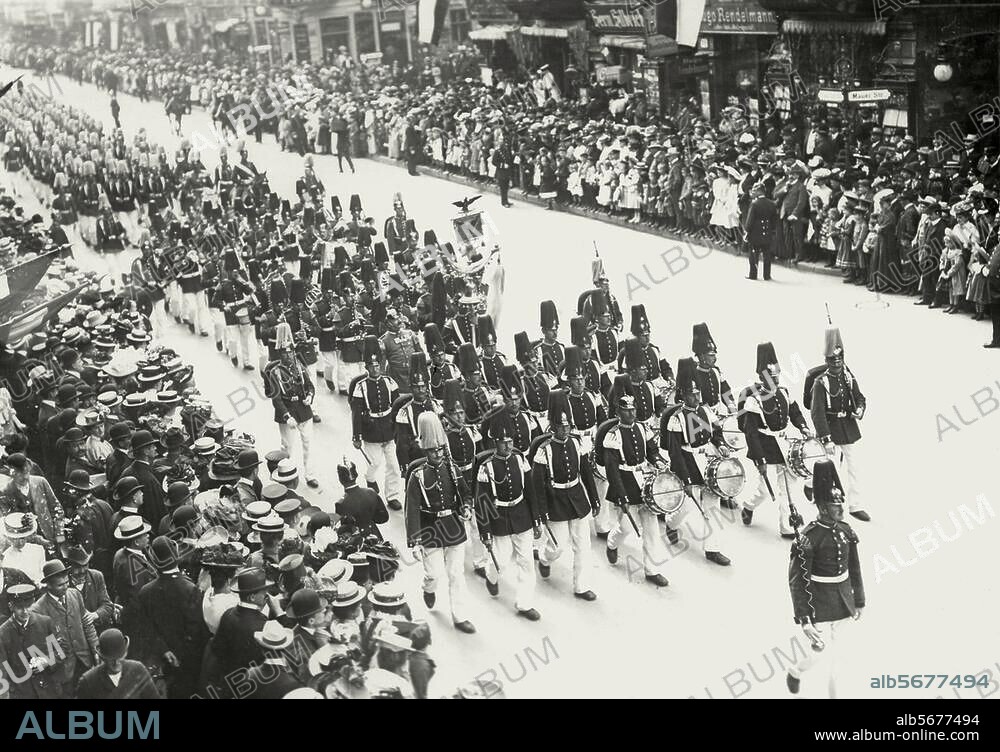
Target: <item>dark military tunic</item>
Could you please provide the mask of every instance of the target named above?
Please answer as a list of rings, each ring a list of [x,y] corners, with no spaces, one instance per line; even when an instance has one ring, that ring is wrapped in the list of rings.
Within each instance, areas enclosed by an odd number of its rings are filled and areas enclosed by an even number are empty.
[[[512,431],[512,437],[515,450],[522,453],[527,452],[533,439],[543,432],[537,418],[520,410],[515,414],[511,415]],[[485,438],[495,442],[495,438],[490,432],[490,421],[484,424]]]
[[[811,402],[811,413],[817,436],[822,439],[828,436],[835,445],[848,445],[857,442],[861,436],[858,420],[853,416],[856,411],[865,409],[866,401],[853,374],[845,367],[839,375],[834,375],[826,370],[814,381]]]
[[[431,411],[441,415],[442,407],[434,399],[429,399],[425,402],[418,403],[411,399],[397,411],[395,419],[395,435],[397,459],[401,468],[406,468],[410,462],[425,456],[417,441],[417,423],[420,413]]]
[[[398,395],[399,390],[395,380],[386,376],[381,376],[376,379],[368,377],[360,378],[352,385],[350,397],[352,419],[353,437],[372,443],[384,443],[394,440],[394,426],[391,414],[392,405]]]
[[[466,540],[465,524],[459,515],[464,499],[468,494],[468,487],[460,476],[453,476],[453,470],[446,461],[436,466],[427,462],[413,472],[407,484],[405,507],[406,533],[408,546],[420,545],[426,548],[442,548],[463,544]]]
[[[540,345],[541,367],[544,372],[558,378],[559,374],[560,366],[565,360],[565,347],[562,343],[556,342],[551,343],[543,342]]]
[[[496,391],[501,389],[500,378],[500,374],[503,368],[507,363],[506,356],[499,352],[495,352],[493,356],[489,357],[483,356],[481,360],[482,371],[485,384]]]
[[[593,344],[592,355],[597,362],[601,375],[601,391],[607,393],[610,389],[619,358],[619,344],[616,332],[612,329],[603,330],[599,328],[592,335]]]
[[[642,504],[642,492],[643,472],[648,462],[652,462],[659,458],[659,450],[655,435],[647,431],[645,427],[636,421],[628,426],[620,424],[610,429],[604,438],[604,464],[608,478],[607,500],[615,502],[622,500],[631,505]]]
[[[550,389],[546,380],[542,373],[537,373],[533,376],[524,375],[521,377],[523,392],[523,406],[530,412],[538,414],[546,412],[548,408]]]
[[[582,451],[579,439],[571,437],[562,442],[551,438],[542,443],[533,458],[532,479],[541,514],[552,521],[567,521],[586,517],[599,502],[589,457]]]
[[[771,390],[766,386],[759,383],[745,389],[741,401],[741,427],[747,440],[747,458],[754,462],[779,465],[787,463],[782,448],[775,436],[787,429],[790,421],[800,432],[808,428],[797,402],[791,400],[787,389],[780,387],[776,390]]]
[[[789,570],[789,584],[796,623],[835,621],[853,616],[856,610],[865,606],[865,596],[857,545],[859,538],[847,522],[827,523],[818,520],[807,525],[791,547]]]
[[[677,405],[666,411],[661,418],[660,429],[660,448],[668,452],[671,463],[671,470],[688,485],[704,485],[704,478],[695,457],[699,449],[706,448],[709,443],[717,447],[723,444],[721,428],[713,411],[703,404],[694,410],[689,410],[682,405]]]
[[[728,402],[731,398],[731,387],[723,377],[719,368],[714,366],[708,370],[699,365],[695,371],[695,380],[701,393],[704,404],[714,409],[722,402]]]
[[[495,454],[480,465],[477,477],[476,493],[477,505],[476,513],[478,528],[481,536],[488,534],[497,537],[519,534],[532,529],[539,518],[539,512],[535,499],[533,486],[529,481],[530,466],[522,453],[513,451],[507,458],[499,458]]]

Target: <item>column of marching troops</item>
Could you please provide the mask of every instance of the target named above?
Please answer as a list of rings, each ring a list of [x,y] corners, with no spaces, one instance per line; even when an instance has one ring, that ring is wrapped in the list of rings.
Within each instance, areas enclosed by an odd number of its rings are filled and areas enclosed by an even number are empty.
[[[241,143],[239,163],[231,166],[225,154],[211,176],[183,144],[173,166],[139,134],[129,151],[119,130],[109,139],[92,123],[75,138],[87,161],[53,150],[50,169],[31,169],[43,182],[51,175],[53,214],[70,239],[78,228],[110,259],[137,238],[142,248],[128,281],[137,303],[156,329],[171,314],[201,336],[212,336],[237,367],[261,370],[287,452],[298,442],[306,481],[316,488],[309,451],[317,375],[351,402],[353,442],[369,462],[365,479],[396,511],[405,508],[406,543],[424,563],[424,603],[433,608],[440,579],[447,579],[453,622],[463,632],[475,632],[466,609],[463,544],[471,538],[475,571],[495,596],[505,564],[515,563],[517,614],[534,621],[535,572],[545,579],[563,550],[571,551],[574,596],[588,602],[597,598],[588,581],[591,514],[612,565],[629,532],[640,534],[644,575],[655,586],[665,586],[663,543],[679,540],[671,518],[700,517],[706,560],[728,566],[711,523],[713,508],[734,505],[731,480],[743,470],[719,463],[744,444],[759,479],[757,494],[740,511],[746,525],[767,495],[779,501],[781,534],[795,538],[794,486],[812,475],[811,463],[831,455],[846,471],[851,515],[867,520],[857,487],[855,445],[866,403],[853,373],[844,365],[839,333],[828,331],[825,365],[809,373],[807,396],[820,445],[818,453],[801,410],[779,381],[778,360],[769,342],[758,346],[757,382],[735,396],[716,363],[717,348],[705,324],[694,326],[692,357],[679,360],[675,371],[650,342],[651,329],[642,305],[631,309],[631,338],[619,341],[624,322],[599,258],[594,263],[594,288],[580,296],[568,346],[558,341],[559,317],[552,301],[541,303],[541,341],[518,332],[513,362],[499,352],[491,318],[483,315],[482,291],[453,271],[454,250],[427,230],[423,244],[398,195],[381,240],[358,195],[351,196],[349,221],[335,195],[328,199],[308,157],[295,206],[273,193]],[[35,164],[38,131],[61,144],[84,118],[60,107],[47,118],[7,132],[8,155],[24,139],[26,159]],[[788,423],[802,434],[796,459],[789,457]],[[109,197],[93,234],[88,221]],[[806,576],[816,589],[829,583]]]

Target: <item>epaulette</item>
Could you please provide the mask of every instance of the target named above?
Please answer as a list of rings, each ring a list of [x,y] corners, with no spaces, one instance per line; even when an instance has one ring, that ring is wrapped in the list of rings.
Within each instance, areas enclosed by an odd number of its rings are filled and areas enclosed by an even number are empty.
[[[856,544],[859,542],[859,537],[852,527],[846,521],[840,521],[838,524],[838,528],[844,532],[849,542]]]

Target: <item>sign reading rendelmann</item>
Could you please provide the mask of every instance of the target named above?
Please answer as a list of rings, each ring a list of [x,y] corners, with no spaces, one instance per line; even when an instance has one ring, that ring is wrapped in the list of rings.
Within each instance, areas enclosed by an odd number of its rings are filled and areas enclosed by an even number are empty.
[[[701,32],[709,34],[776,34],[778,29],[778,21],[773,12],[764,9],[753,0],[707,0],[701,24]]]

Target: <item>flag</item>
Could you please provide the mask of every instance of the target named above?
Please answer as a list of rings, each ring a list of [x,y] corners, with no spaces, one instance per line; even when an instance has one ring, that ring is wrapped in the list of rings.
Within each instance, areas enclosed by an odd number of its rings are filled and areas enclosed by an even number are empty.
[[[439,44],[441,34],[443,30],[447,16],[450,0],[419,0],[418,11],[418,37],[420,42],[435,45]]]
[[[690,47],[696,46],[704,12],[706,0],[664,0],[657,5],[657,32],[677,41],[677,44]]]
[[[35,288],[46,272],[49,266],[60,250],[56,249],[35,258],[7,268],[0,272],[0,297],[0,321],[4,321],[11,316],[21,303]]]
[[[50,320],[56,317],[60,310],[68,304],[83,290],[90,286],[90,281],[46,303],[40,305],[11,320],[0,325],[0,342],[7,343],[15,341],[43,327]]]

